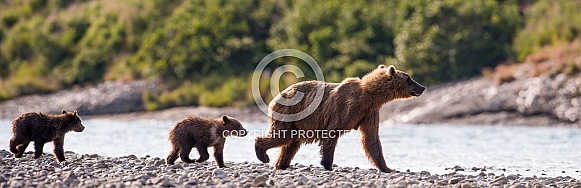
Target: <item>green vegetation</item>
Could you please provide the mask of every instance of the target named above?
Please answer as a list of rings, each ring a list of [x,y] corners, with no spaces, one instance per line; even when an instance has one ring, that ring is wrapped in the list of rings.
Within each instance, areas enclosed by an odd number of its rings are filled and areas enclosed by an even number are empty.
[[[513,35],[521,22],[517,6],[513,4],[504,5],[495,1],[476,1],[450,0],[448,1],[437,1],[424,8],[418,9],[404,22],[395,40],[396,46],[396,56],[402,69],[410,71],[416,79],[421,80],[428,84],[440,82],[444,80],[450,80],[473,77],[478,74],[483,67],[491,67],[510,56],[509,46]]]
[[[525,13],[527,20],[526,26],[519,32],[514,41],[513,49],[516,53],[518,61],[523,61],[530,54],[540,51],[542,47],[569,43],[581,35],[581,5],[581,1],[577,0],[556,0],[552,1],[539,1],[532,5]]]
[[[0,101],[22,95],[52,92],[77,85],[88,85],[110,80],[150,79],[162,83],[162,93],[145,92],[143,99],[148,110],[188,105],[223,106],[244,106],[254,104],[250,90],[251,76],[256,65],[267,54],[275,50],[289,48],[301,50],[311,55],[320,65],[327,81],[338,82],[347,77],[362,76],[380,64],[395,64],[398,68],[411,73],[421,84],[435,84],[451,80],[468,78],[479,74],[482,68],[496,66],[499,62],[509,59],[521,60],[545,46],[568,43],[579,37],[581,29],[581,0],[539,0],[535,1],[515,0],[502,1],[498,0],[470,1],[455,0],[437,1],[425,0],[393,1],[389,0],[357,1],[252,0],[248,1],[206,0],[195,1],[165,0],[148,1],[134,0],[119,1],[111,0],[24,0],[20,1],[0,1]],[[294,64],[308,71],[308,65],[294,58],[281,58],[270,64],[267,71],[284,64]],[[280,88],[301,80],[285,74]],[[267,88],[270,80],[269,76],[262,76],[261,88]],[[579,65],[573,64],[563,71],[579,70]],[[269,90],[263,89],[262,97],[271,98]],[[314,79],[314,73],[305,71],[307,79]]]
[[[396,16],[390,11],[394,9],[395,4],[390,1],[375,1],[371,2],[359,1],[348,3],[341,1],[315,1],[302,0],[296,1],[283,12],[284,17],[274,24],[270,32],[268,43],[272,49],[280,49],[289,48],[301,50],[311,55],[319,63],[327,81],[339,82],[346,77],[361,76],[368,72],[379,64],[385,63],[389,57],[393,57],[394,49],[393,41],[395,34],[393,20]]]

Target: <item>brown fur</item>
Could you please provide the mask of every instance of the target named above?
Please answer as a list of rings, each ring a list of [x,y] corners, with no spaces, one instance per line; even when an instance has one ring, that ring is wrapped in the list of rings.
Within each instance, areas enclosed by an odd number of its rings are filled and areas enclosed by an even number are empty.
[[[64,150],[64,138],[65,134],[71,131],[82,132],[85,128],[82,124],[76,110],[73,113],[62,110],[62,114],[56,115],[50,115],[34,112],[24,114],[16,118],[12,123],[12,130],[13,136],[10,141],[9,147],[11,152],[18,158],[22,157],[27,147],[32,140],[34,143],[35,149],[34,158],[37,159],[42,155],[44,144],[52,141],[54,145],[54,152],[56,159],[60,162],[65,161]]]
[[[167,163],[172,165],[179,156],[183,162],[189,163],[206,161],[209,157],[207,149],[209,147],[214,147],[214,155],[216,162],[219,167],[225,167],[223,160],[223,152],[225,141],[227,136],[246,136],[247,132],[242,126],[240,122],[234,118],[224,116],[218,119],[211,119],[200,117],[191,116],[178,122],[170,129],[168,138],[172,146],[172,150],[167,158]],[[196,160],[189,159],[189,155],[193,147],[196,147],[199,153],[200,158]]]
[[[292,136],[293,130],[335,130],[348,131],[353,129],[360,131],[363,149],[373,165],[383,172],[391,172],[392,170],[386,166],[378,133],[379,125],[379,111],[382,105],[392,100],[405,99],[421,95],[425,88],[413,80],[408,74],[396,70],[394,66],[387,67],[380,65],[379,67],[366,75],[362,79],[356,78],[348,78],[340,83],[326,83],[318,81],[311,81],[301,82],[290,86],[280,93],[269,105],[269,130],[266,136],[256,138],[255,147],[256,154],[259,160],[265,163],[269,163],[269,158],[266,152],[269,148],[280,147],[280,151],[275,164],[275,169],[285,169],[289,166],[292,159],[302,144],[319,142],[321,147],[322,164],[326,170],[332,170],[333,157],[338,138],[342,132],[332,136],[327,135],[325,139],[322,134],[309,138]],[[324,96],[322,102],[312,114],[301,120],[293,122],[283,122],[272,118],[273,111],[283,114],[291,114],[300,112],[308,106],[314,99],[317,86],[324,85]],[[285,106],[276,102],[282,97],[291,98],[298,91],[304,93],[304,100],[292,106]]]

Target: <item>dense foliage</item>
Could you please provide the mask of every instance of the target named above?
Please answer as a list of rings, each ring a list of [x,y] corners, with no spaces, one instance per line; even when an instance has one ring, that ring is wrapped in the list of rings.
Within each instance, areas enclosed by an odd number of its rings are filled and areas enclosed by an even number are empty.
[[[394,54],[393,40],[395,36],[393,20],[395,16],[390,10],[394,9],[395,4],[391,1],[375,1],[371,2],[359,1],[348,3],[341,1],[316,1],[301,0],[293,2],[292,6],[284,10],[284,17],[275,23],[271,30],[268,44],[273,50],[288,48],[297,49],[308,53],[318,62],[327,80],[333,82],[339,82],[345,77],[361,76],[385,61]]]
[[[570,42],[581,35],[581,1],[577,0],[548,0],[546,1],[539,1],[533,4],[524,11],[527,20],[526,25],[516,36],[513,47],[519,61],[523,61],[529,54],[539,51],[542,47],[547,46],[557,45]]]
[[[528,1],[514,0],[505,1],[495,0],[473,1],[452,0],[440,1],[423,0],[395,1],[386,0],[360,1],[253,0],[249,1],[213,0],[188,1],[176,0],[143,1],[139,0],[116,1],[112,0],[31,0],[13,1],[0,1],[0,100],[28,94],[50,92],[78,85],[85,86],[109,80],[151,79],[161,83],[162,93],[145,92],[144,99],[149,110],[183,105],[238,106],[253,104],[250,89],[250,78],[257,63],[267,54],[275,50],[290,48],[301,50],[313,56],[322,68],[327,81],[337,82],[346,77],[362,76],[379,64],[395,64],[398,68],[411,73],[421,83],[432,84],[475,76],[485,67],[491,67],[506,59],[520,60],[544,46],[569,42],[580,35],[581,17],[579,12],[581,1],[553,0]],[[283,58],[270,65],[268,71],[282,64],[293,64],[308,70],[307,64],[292,58]],[[286,74],[281,82],[284,86],[300,80]],[[261,87],[268,87],[270,78],[265,75]],[[305,71],[307,78],[314,78],[312,72]],[[262,96],[270,98],[267,91]]]
[[[517,5],[503,5],[495,1],[477,1],[449,0],[447,1],[435,1],[428,6],[416,10],[403,24],[395,40],[396,46],[396,56],[402,69],[411,71],[415,78],[429,84],[436,83],[446,80],[451,80],[471,77],[478,74],[483,67],[491,67],[510,56],[510,51],[507,50],[514,34],[521,21]]]

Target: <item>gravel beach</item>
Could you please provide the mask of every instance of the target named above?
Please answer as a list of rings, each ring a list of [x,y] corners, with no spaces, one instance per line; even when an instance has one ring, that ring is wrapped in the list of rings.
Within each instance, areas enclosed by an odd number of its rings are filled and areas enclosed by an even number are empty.
[[[439,175],[424,171],[420,172],[410,172],[382,173],[374,169],[365,169],[345,167],[335,167],[333,171],[326,171],[318,166],[305,166],[298,164],[294,165],[288,170],[274,170],[270,165],[255,163],[226,163],[226,168],[219,169],[212,161],[200,163],[187,164],[178,161],[175,165],[166,165],[165,160],[157,157],[139,157],[132,155],[121,157],[110,157],[93,154],[76,154],[72,152],[66,152],[67,161],[60,163],[56,162],[52,154],[46,153],[38,160],[33,159],[30,152],[20,159],[15,159],[7,150],[0,150],[0,187],[204,187],[208,186],[215,187],[369,187],[537,187],[581,187],[581,182],[577,179],[570,177],[525,177],[520,175],[487,173],[483,171],[475,175],[467,174],[460,170],[452,168],[450,173]]]

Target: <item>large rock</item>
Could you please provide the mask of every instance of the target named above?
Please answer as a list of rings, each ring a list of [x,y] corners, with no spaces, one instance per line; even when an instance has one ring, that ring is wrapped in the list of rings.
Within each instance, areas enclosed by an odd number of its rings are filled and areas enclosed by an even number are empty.
[[[545,76],[533,78],[522,79],[496,86],[492,80],[480,78],[444,84],[428,87],[422,96],[410,100],[389,102],[382,108],[381,117],[383,121],[393,124],[399,123],[422,124],[477,124],[500,125],[578,125],[581,120],[581,85],[581,76],[569,77],[561,74],[554,77]]]

